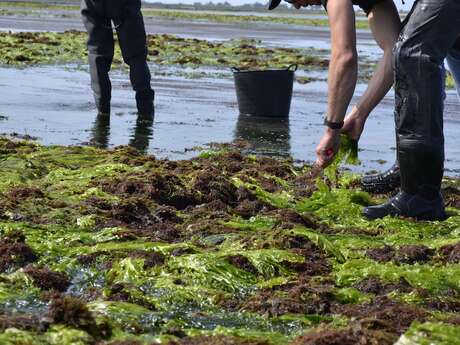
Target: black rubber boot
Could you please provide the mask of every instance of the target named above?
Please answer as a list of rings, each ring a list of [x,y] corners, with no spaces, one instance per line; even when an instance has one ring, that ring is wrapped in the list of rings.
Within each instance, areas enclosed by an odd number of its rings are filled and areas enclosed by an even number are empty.
[[[154,111],[155,113],[154,104],[154,100],[155,94],[153,90],[149,89],[146,90],[137,92],[136,93],[136,101],[137,105],[138,113],[140,116],[145,118],[148,117],[154,117]]]
[[[388,193],[393,191],[400,187],[401,183],[399,162],[395,162],[393,166],[388,170],[382,173],[373,175],[364,176],[361,181],[361,186],[364,191],[372,193]]]
[[[446,219],[444,204],[444,200],[440,194],[437,199],[431,200],[425,199],[417,195],[412,195],[404,192],[400,192],[386,203],[381,205],[363,208],[363,215],[367,218],[371,220],[379,219],[388,216],[392,216],[399,217],[397,216],[410,217],[419,220],[426,220],[433,221]]]

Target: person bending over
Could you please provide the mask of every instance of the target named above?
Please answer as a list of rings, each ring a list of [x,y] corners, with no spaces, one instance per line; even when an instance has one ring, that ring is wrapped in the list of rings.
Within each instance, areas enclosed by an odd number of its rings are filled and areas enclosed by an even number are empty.
[[[401,190],[397,195],[381,205],[368,207],[363,210],[363,215],[369,219],[376,219],[388,216],[402,216],[415,218],[421,220],[442,220],[446,217],[443,199],[440,192],[444,169],[444,136],[443,132],[444,90],[443,65],[445,60],[460,34],[460,0],[418,0],[414,4],[394,49],[395,83],[396,102],[395,107],[395,117],[397,141],[397,158],[400,166]],[[340,138],[340,130],[324,135],[317,149],[317,165],[322,168],[330,164],[336,155]],[[351,127],[356,128],[354,134],[359,138],[364,128],[362,118],[348,119]],[[338,123],[343,121],[343,114],[328,114],[330,121]]]
[[[381,101],[393,85],[394,79],[392,62],[393,58],[393,49],[399,35],[402,26],[397,8],[392,0],[288,0],[297,8],[312,5],[323,5],[327,11],[331,35],[331,54],[328,79],[328,100],[327,113],[325,119],[325,133],[317,150],[323,151],[327,147],[328,155],[319,162],[321,167],[330,162],[339,148],[340,130],[344,124],[343,120],[353,96],[357,82],[358,68],[358,58],[356,42],[356,20],[353,5],[359,5],[366,13],[372,33],[377,43],[383,51],[383,56],[366,90],[357,103],[351,110],[347,118],[356,120],[348,123],[348,131],[351,135],[360,130],[364,127],[365,120],[373,110]],[[272,0],[269,8],[274,9],[282,0]]]

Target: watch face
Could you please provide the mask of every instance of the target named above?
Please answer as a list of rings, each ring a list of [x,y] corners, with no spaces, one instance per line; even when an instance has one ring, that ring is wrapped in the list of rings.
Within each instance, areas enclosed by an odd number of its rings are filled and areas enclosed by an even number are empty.
[[[270,0],[269,5],[269,10],[272,10],[279,6],[279,4],[280,4],[282,0]]]

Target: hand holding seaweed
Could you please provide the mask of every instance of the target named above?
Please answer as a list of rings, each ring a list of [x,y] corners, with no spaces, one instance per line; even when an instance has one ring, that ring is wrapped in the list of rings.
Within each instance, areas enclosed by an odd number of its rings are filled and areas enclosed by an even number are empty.
[[[360,163],[358,156],[358,141],[351,138],[345,134],[341,134],[341,142],[339,151],[336,157],[335,162],[340,163],[344,162],[345,164],[354,165],[359,165]]]
[[[338,169],[341,163],[352,165],[359,165],[360,163],[358,156],[358,141],[351,138],[344,134],[340,134],[340,143],[338,151],[333,162],[324,170],[319,164],[315,163],[312,167],[308,174],[308,179],[314,179],[320,176],[323,170],[327,177],[335,176]]]

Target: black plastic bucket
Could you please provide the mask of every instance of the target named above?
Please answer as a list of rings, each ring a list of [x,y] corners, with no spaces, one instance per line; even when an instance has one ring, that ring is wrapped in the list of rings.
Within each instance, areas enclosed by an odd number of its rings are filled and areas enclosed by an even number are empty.
[[[235,84],[240,114],[245,115],[251,115],[265,117],[289,117],[293,89],[294,75],[298,65],[290,65],[287,69],[279,70],[247,71],[242,71],[237,68],[233,68]]]

